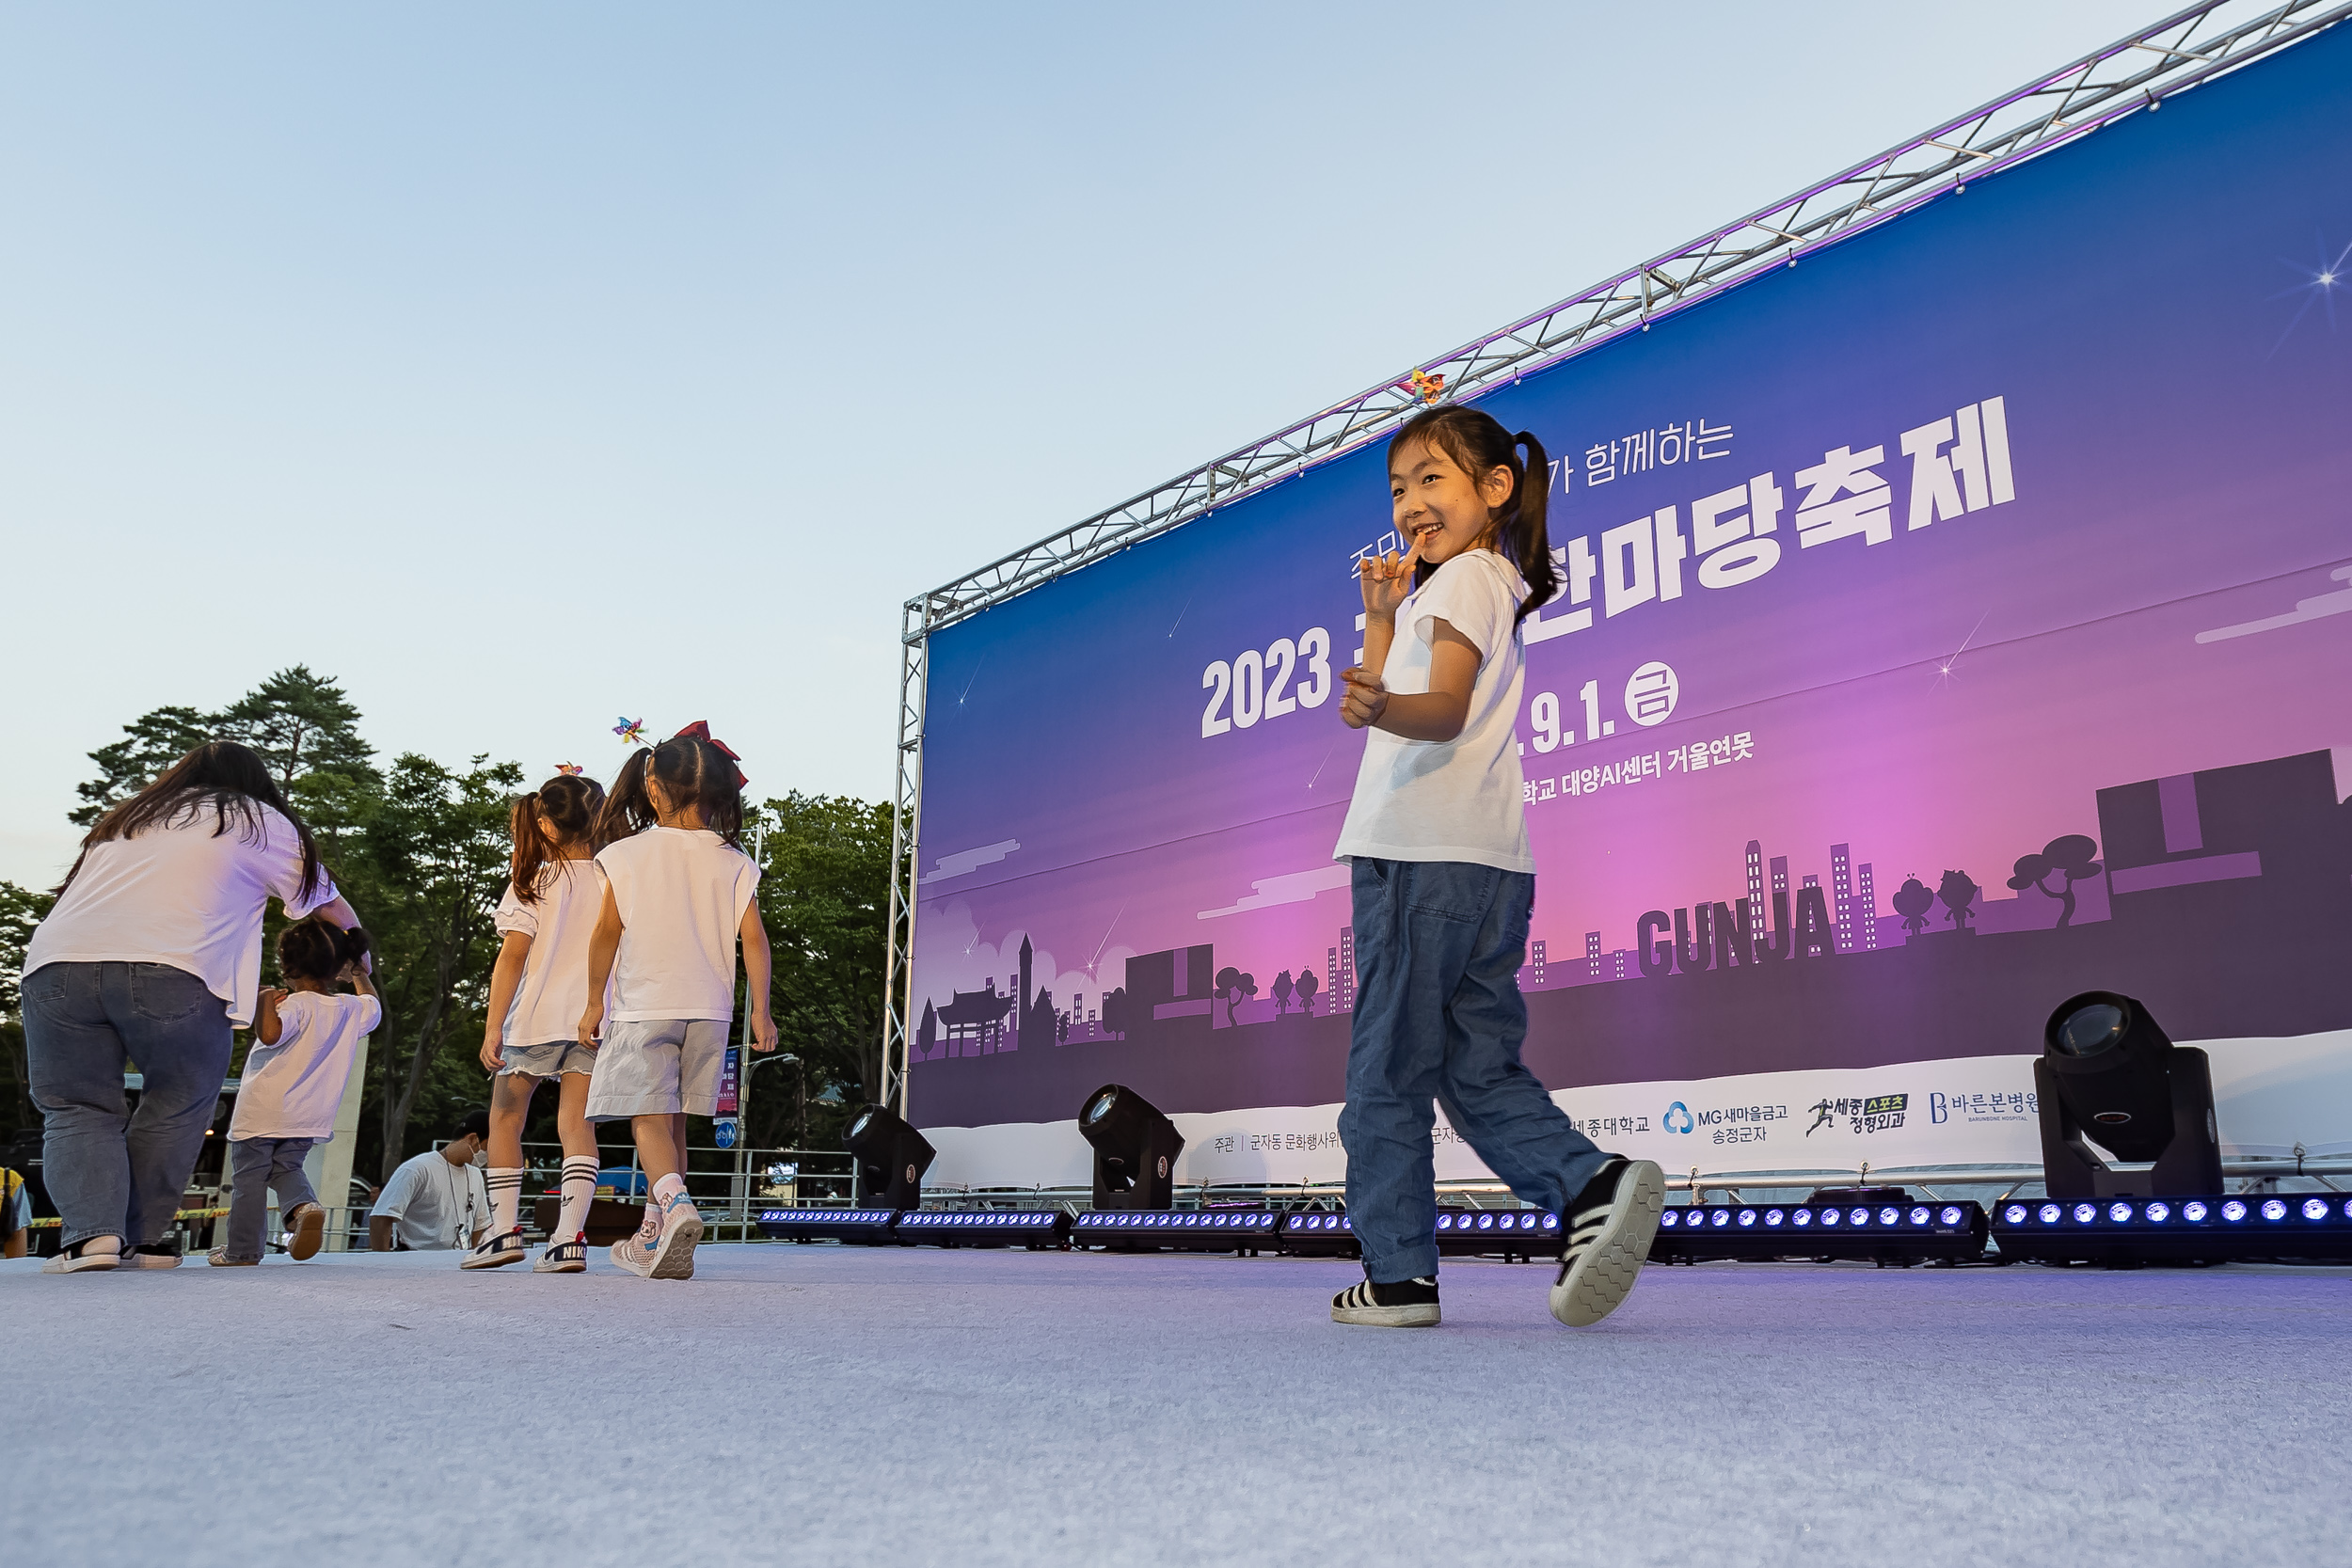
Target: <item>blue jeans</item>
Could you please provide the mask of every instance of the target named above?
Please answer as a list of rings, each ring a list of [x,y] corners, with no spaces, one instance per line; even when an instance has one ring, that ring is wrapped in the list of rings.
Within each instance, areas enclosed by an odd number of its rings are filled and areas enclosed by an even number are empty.
[[[62,1218],[62,1244],[69,1247],[93,1237],[116,1235],[125,1247],[160,1243],[167,1236],[222,1091],[233,1043],[227,1004],[193,974],[157,963],[84,962],[46,964],[22,980],[22,1004],[32,1100],[44,1115],[43,1174],[51,1199]],[[135,1114],[127,1109],[123,1082],[127,1062],[143,1073],[142,1098]]]
[[[268,1192],[277,1192],[281,1218],[301,1205],[316,1202],[316,1195],[304,1170],[305,1158],[318,1139],[304,1137],[274,1138],[259,1137],[233,1141],[230,1146],[232,1189],[225,1255],[233,1261],[260,1261],[263,1252]]]
[[[1348,1155],[1346,1201],[1369,1279],[1390,1284],[1437,1273],[1432,1101],[1441,1103],[1452,1127],[1519,1198],[1562,1212],[1609,1157],[1580,1133],[1520,1059],[1527,1012],[1518,987],[1534,896],[1534,877],[1470,863],[1403,862],[1359,857],[1351,863],[1357,988],[1341,1134]]]

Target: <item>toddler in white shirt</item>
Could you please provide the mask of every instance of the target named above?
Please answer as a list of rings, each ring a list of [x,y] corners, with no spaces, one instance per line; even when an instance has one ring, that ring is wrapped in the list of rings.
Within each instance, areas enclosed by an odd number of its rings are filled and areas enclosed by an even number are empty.
[[[227,1241],[207,1254],[214,1266],[252,1266],[262,1259],[269,1192],[276,1191],[291,1258],[305,1261],[321,1248],[326,1216],[304,1171],[304,1160],[314,1144],[329,1140],[359,1044],[381,1022],[381,1005],[365,968],[368,936],[356,927],[346,930],[314,915],[288,926],[278,940],[278,964],[288,988],[263,990],[229,1132],[232,1192]],[[358,994],[342,993],[336,987],[347,979]]]

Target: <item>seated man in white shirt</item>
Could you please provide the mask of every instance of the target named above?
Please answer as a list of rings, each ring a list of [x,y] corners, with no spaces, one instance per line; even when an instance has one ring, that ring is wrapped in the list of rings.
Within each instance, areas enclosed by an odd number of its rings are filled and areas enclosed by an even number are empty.
[[[458,1135],[437,1150],[421,1153],[402,1164],[387,1182],[370,1215],[370,1243],[372,1250],[445,1250],[474,1245],[488,1229],[491,1212],[485,1173],[479,1164],[489,1129],[487,1110],[475,1110],[462,1120]]]

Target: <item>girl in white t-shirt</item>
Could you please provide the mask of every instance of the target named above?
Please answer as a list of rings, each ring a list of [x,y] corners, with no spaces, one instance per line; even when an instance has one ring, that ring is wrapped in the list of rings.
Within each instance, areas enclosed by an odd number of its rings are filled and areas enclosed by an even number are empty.
[[[1486,413],[1457,404],[1418,414],[1392,439],[1388,453],[1394,528],[1410,550],[1363,561],[1359,571],[1366,621],[1362,666],[1344,671],[1343,721],[1371,731],[1335,858],[1350,861],[1357,988],[1341,1134],[1348,1155],[1347,1201],[1367,1279],[1333,1298],[1333,1321],[1387,1327],[1438,1324],[1432,1100],[1490,1169],[1524,1199],[1561,1216],[1564,1245],[1549,1304],[1554,1317],[1575,1326],[1597,1321],[1624,1301],[1646,1255],[1663,1201],[1659,1167],[1605,1154],[1581,1134],[1520,1060],[1527,1014],[1518,986],[1534,893],[1516,727],[1522,692],[1523,619],[1560,587],[1545,525],[1549,459],[1532,433],[1511,434]]]
[[[263,990],[229,1131],[232,1190],[227,1241],[210,1250],[207,1261],[215,1266],[252,1266],[262,1259],[268,1195],[275,1190],[291,1257],[301,1262],[320,1250],[326,1216],[305,1172],[305,1161],[311,1147],[330,1139],[360,1044],[381,1021],[381,1004],[362,963],[369,946],[365,931],[312,916],[287,926],[277,942],[278,967],[287,989]],[[348,981],[358,994],[337,990]]]
[[[698,722],[658,747],[634,753],[616,780],[599,829],[608,845],[595,856],[604,895],[590,951],[587,1001],[576,1036],[584,1044],[600,1039],[586,1111],[590,1121],[628,1119],[653,1192],[643,1228],[610,1250],[613,1261],[644,1277],[689,1278],[703,1224],[683,1182],[687,1115],[714,1116],[734,1005],[738,938],[749,989],[754,1050],[772,1051],[776,1029],[769,1011],[770,949],[755,896],[760,871],[740,848],[742,776],[733,755]]]
[[[557,1129],[564,1151],[559,1217],[533,1272],[578,1273],[586,1269],[584,1229],[600,1164],[597,1140],[584,1115],[596,1051],[577,1037],[576,1025],[588,993],[588,946],[601,902],[601,887],[591,863],[605,800],[601,785],[584,776],[561,774],[516,800],[509,816],[513,848],[510,884],[493,918],[503,941],[493,970],[481,1061],[493,1076],[486,1179],[492,1215],[487,1234],[459,1263],[471,1271],[521,1261],[527,1251],[517,1210],[524,1177],[520,1137],[535,1088],[547,1078],[558,1080]]]

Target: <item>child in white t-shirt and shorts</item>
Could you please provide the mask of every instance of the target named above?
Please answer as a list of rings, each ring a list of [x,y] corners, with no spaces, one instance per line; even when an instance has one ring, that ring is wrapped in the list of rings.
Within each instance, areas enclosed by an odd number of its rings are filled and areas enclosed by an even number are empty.
[[[561,774],[516,800],[509,816],[514,847],[509,886],[493,918],[502,944],[494,967],[480,1060],[493,1075],[486,1180],[492,1215],[487,1234],[460,1262],[466,1270],[488,1270],[522,1260],[527,1251],[518,1210],[524,1176],[521,1137],[535,1089],[547,1078],[558,1080],[557,1129],[563,1148],[559,1214],[533,1273],[582,1273],[586,1268],[585,1221],[597,1185],[600,1151],[584,1110],[596,1052],[577,1039],[577,1023],[586,997],[589,946],[604,894],[591,862],[606,795],[599,784],[580,774]]]
[[[597,1048],[586,1109],[590,1121],[628,1120],[653,1194],[645,1227],[610,1250],[612,1261],[644,1278],[689,1278],[703,1224],[683,1182],[687,1116],[714,1117],[733,1013],[736,944],[739,937],[749,985],[754,1050],[771,1051],[777,1035],[769,1008],[770,949],[755,896],[760,870],[740,848],[742,777],[733,756],[699,722],[658,747],[632,755],[612,787],[600,831],[609,841],[594,861],[604,885],[603,907],[590,944],[587,1004],[577,1037]]]
[[[277,941],[279,972],[290,989],[261,991],[252,1044],[243,1068],[228,1136],[232,1192],[226,1241],[211,1249],[207,1259],[213,1266],[250,1266],[262,1260],[269,1193],[277,1192],[291,1258],[305,1261],[321,1250],[326,1216],[303,1168],[310,1148],[330,1139],[359,1046],[381,1021],[381,1006],[362,961],[369,946],[366,933],[313,915],[287,926]],[[338,990],[343,979],[355,985],[358,995]]]

